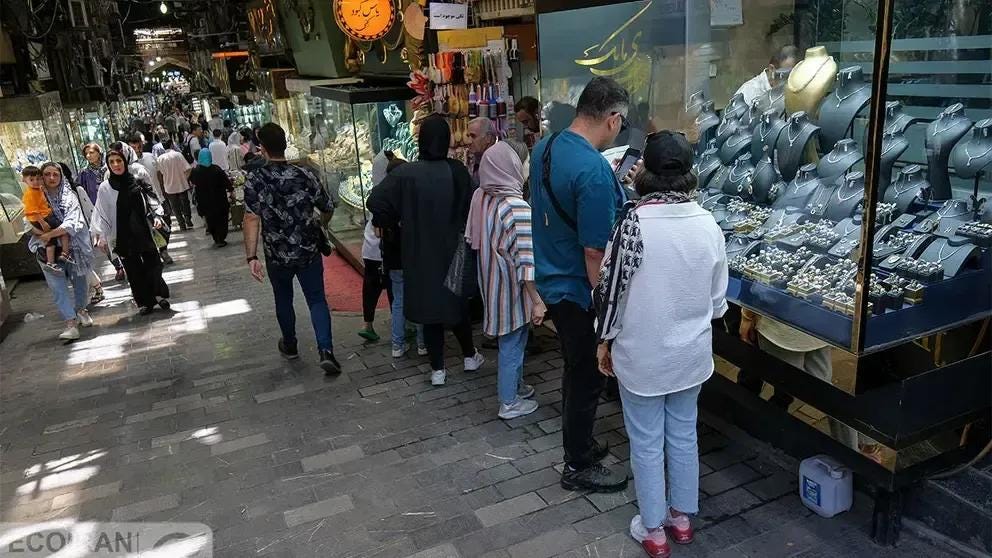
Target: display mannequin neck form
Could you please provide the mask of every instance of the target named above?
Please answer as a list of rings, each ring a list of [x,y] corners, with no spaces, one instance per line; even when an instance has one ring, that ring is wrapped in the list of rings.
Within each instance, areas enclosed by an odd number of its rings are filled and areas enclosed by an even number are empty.
[[[702,104],[698,113],[693,120],[698,134],[697,145],[704,146],[712,139],[715,133],[715,128],[719,125],[720,120],[715,111],[715,106],[713,101],[705,101]]]
[[[909,145],[908,141],[901,132],[891,133],[887,132],[883,134],[879,168],[879,184],[880,192],[879,197],[884,199],[887,189],[891,182],[893,168],[895,163],[907,149]]]
[[[852,128],[852,124],[856,116],[869,102],[871,93],[869,84],[865,82],[862,68],[858,65],[842,69],[837,75],[833,92],[825,97],[820,105],[818,122],[821,127],[820,138],[824,147],[832,146],[841,139],[847,137]]]
[[[833,150],[820,160],[817,169],[818,174],[823,180],[830,181],[848,172],[853,166],[864,158],[856,142],[852,139],[842,139],[836,143]]]
[[[959,142],[952,153],[953,162],[957,175],[964,178],[972,178],[991,170],[992,160],[992,119],[984,119],[974,125],[971,137],[966,140]]]
[[[706,100],[705,94],[701,89],[691,94],[688,99],[686,105],[686,113],[692,116],[699,114]]]
[[[781,194],[785,187],[780,174],[772,162],[768,151],[767,150],[756,165],[752,177],[752,197],[755,202],[764,204],[772,202]]]
[[[704,151],[695,167],[697,177],[697,181],[700,189],[705,189],[709,180],[721,165],[719,157],[717,156],[718,150],[713,148]]]
[[[864,197],[864,173],[860,171],[854,171],[845,176],[841,185],[828,199],[826,208],[823,214],[824,218],[834,221],[838,221],[852,216]]]
[[[734,196],[739,196],[746,199],[751,198],[751,181],[755,168],[750,161],[750,154],[746,154],[737,158],[729,170],[728,176],[723,189],[724,193]]]
[[[816,46],[806,50],[804,59],[795,66],[790,73],[785,86],[785,108],[787,113],[791,114],[801,111],[814,114],[823,98],[833,83],[837,70],[837,65],[824,46]]]
[[[951,190],[948,173],[948,161],[950,153],[955,144],[963,137],[972,126],[972,122],[965,117],[962,103],[955,103],[943,111],[937,119],[928,126],[925,141],[928,166],[928,179],[931,185],[932,199],[937,200],[945,200],[951,198]]]
[[[786,125],[784,121],[779,118],[779,112],[773,108],[767,110],[762,113],[757,124],[754,128],[751,147],[752,156],[752,160],[759,160],[766,151],[774,151],[779,135]]]
[[[903,111],[903,105],[901,101],[887,101],[885,109],[885,124],[884,131],[888,133],[893,133],[898,132],[903,133],[910,125],[919,119],[910,116]]]
[[[752,103],[748,110],[740,118],[740,122],[742,126],[746,126],[749,130],[754,128],[759,123],[762,112],[759,99],[752,100]]]
[[[730,100],[725,108],[723,116],[724,119],[738,118],[747,111],[749,107],[742,93],[736,93]]]
[[[784,115],[785,111],[784,97],[785,83],[783,82],[758,97],[760,108],[765,111],[770,110],[774,110],[778,116]]]
[[[899,212],[906,212],[912,203],[921,192],[929,188],[922,168],[919,165],[913,164],[905,167],[901,170],[885,193],[883,199],[886,203],[895,203]]]
[[[784,190],[773,202],[773,207],[777,209],[794,208],[803,208],[808,204],[811,196],[819,187],[822,184],[816,173],[816,166],[813,164],[806,164],[800,168],[795,178],[788,184]]]
[[[740,126],[735,133],[724,142],[720,149],[719,155],[722,162],[728,165],[733,162],[744,153],[750,154],[750,150],[752,143],[752,134],[746,126]]]
[[[791,180],[800,166],[806,161],[804,150],[812,136],[820,129],[812,124],[807,113],[801,111],[793,114],[789,117],[788,124],[781,132],[777,141],[776,150],[779,169],[785,180]]]

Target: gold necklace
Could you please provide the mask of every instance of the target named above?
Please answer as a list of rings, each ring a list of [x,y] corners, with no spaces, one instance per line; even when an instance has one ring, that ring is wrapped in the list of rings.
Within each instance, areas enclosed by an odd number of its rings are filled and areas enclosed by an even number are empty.
[[[811,77],[807,81],[807,82],[800,87],[793,89],[797,92],[804,90],[816,77],[820,70],[824,67],[826,63],[832,60],[831,56],[827,55],[813,73]]]

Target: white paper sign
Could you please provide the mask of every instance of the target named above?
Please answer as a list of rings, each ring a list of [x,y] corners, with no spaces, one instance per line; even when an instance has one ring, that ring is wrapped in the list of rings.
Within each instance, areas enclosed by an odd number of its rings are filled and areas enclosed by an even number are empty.
[[[447,29],[466,29],[468,26],[468,4],[448,4],[435,2],[431,2],[430,9],[429,28],[434,30]]]
[[[742,25],[743,21],[742,4],[741,0],[710,0],[711,20],[711,26],[716,27],[724,27]]]

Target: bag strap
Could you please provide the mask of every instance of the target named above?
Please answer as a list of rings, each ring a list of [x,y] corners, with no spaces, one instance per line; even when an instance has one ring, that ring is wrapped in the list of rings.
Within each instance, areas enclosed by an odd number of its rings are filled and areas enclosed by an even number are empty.
[[[555,132],[549,139],[548,143],[542,155],[542,183],[543,189],[555,211],[561,220],[574,231],[578,233],[576,220],[566,213],[553,191],[550,184],[551,162],[551,155],[553,144],[561,132]]]

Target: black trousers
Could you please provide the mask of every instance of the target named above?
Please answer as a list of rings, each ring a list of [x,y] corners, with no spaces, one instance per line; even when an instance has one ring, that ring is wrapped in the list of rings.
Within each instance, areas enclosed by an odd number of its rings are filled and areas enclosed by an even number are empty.
[[[223,209],[211,213],[205,216],[207,231],[212,237],[215,243],[225,242],[228,235],[229,228],[228,224],[229,220],[229,209]]]
[[[158,302],[156,297],[169,298],[169,289],[162,277],[163,266],[159,252],[155,251],[128,254],[122,257],[123,264],[134,299],[139,307],[152,307]]]
[[[565,463],[574,469],[583,469],[593,464],[593,430],[598,403],[605,384],[605,377],[599,372],[596,358],[597,342],[594,323],[595,315],[593,309],[584,309],[574,302],[565,300],[548,306],[548,312],[556,327],[564,362],[564,373],[562,379],[562,428]]]
[[[423,328],[424,340],[427,349],[432,370],[440,370],[444,368],[444,332],[445,326],[441,324],[424,324]],[[467,317],[462,322],[450,328],[459,344],[463,353],[463,357],[468,358],[474,356],[476,351],[472,338],[471,324]]]
[[[186,191],[178,194],[167,194],[168,199],[172,210],[181,228],[192,227],[191,209],[189,196],[189,192]]]
[[[383,268],[381,261],[363,259],[365,272],[364,272],[362,293],[364,322],[371,323],[374,321],[376,306],[383,290],[386,289],[388,299],[391,305],[393,301],[393,296],[392,285],[387,272]]]

